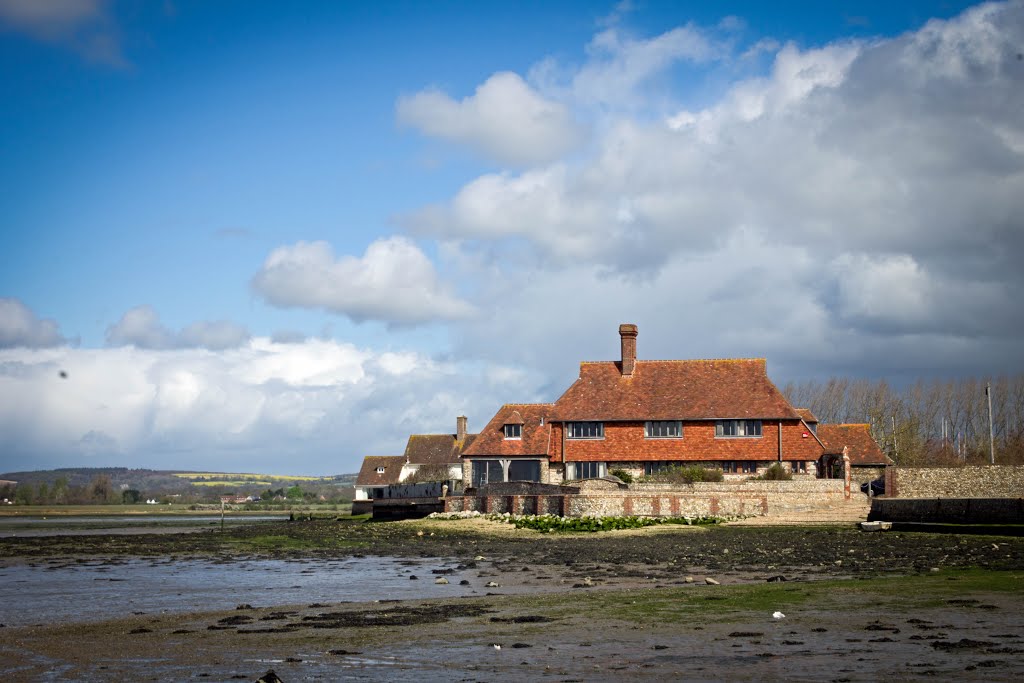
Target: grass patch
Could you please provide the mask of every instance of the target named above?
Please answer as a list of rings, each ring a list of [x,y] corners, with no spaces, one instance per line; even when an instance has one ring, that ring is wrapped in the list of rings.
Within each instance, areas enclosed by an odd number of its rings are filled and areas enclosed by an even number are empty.
[[[950,599],[977,598],[982,601],[1000,593],[1019,595],[1024,572],[1014,571],[964,570],[940,572],[928,575],[844,580],[711,586],[697,585],[675,588],[628,590],[599,590],[522,597],[520,607],[556,618],[571,618],[585,613],[587,618],[643,623],[649,622],[688,624],[704,621],[728,622],[749,619],[751,614],[770,615],[777,610],[795,615],[802,611],[846,613],[864,608],[874,614],[889,613],[900,614],[901,610],[921,608],[948,608]]]

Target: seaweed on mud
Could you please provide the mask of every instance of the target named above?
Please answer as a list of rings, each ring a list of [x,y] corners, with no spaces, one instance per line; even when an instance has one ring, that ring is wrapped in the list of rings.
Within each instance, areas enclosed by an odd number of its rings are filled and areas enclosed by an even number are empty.
[[[440,623],[453,618],[479,616],[488,612],[486,608],[474,605],[424,605],[404,607],[400,610],[386,610],[337,612],[323,613],[304,617],[298,626],[306,628],[327,629],[353,627],[403,626]]]
[[[996,643],[989,641],[983,641],[964,638],[956,642],[949,641],[938,641],[932,642],[932,647],[938,650],[948,652],[966,650],[986,650],[997,645]]]
[[[556,619],[550,617],[535,615],[522,615],[524,616],[506,617],[491,617],[490,621],[494,623],[514,623],[518,624],[527,623],[546,623],[556,621]]]

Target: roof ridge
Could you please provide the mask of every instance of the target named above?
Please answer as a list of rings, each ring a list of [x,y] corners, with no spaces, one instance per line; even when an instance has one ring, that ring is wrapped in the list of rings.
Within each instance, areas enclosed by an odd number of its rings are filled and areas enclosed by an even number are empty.
[[[647,363],[671,363],[675,364],[709,362],[767,362],[766,357],[750,357],[746,358],[711,358],[689,359],[638,359],[634,362],[640,364]],[[580,361],[580,365],[616,364],[620,362],[616,360],[594,361],[585,361]]]
[[[536,403],[507,403],[503,404],[503,407],[524,406],[552,406],[555,404],[551,402],[540,402]]]

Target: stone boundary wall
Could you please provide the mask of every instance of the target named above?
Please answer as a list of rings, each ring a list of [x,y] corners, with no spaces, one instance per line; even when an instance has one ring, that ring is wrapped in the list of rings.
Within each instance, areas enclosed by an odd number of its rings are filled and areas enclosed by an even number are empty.
[[[890,466],[886,472],[886,496],[902,498],[1017,498],[1024,497],[1024,465],[990,465],[952,468],[932,467],[908,467]]]
[[[915,498],[876,498],[872,500],[868,521],[969,524],[1024,524],[1024,498],[937,498],[933,499]]]
[[[449,496],[445,501],[445,512],[476,511],[484,513],[551,514],[569,517],[602,516],[761,516],[821,510],[848,501],[849,489],[844,480],[814,480],[789,482],[749,481],[740,483],[718,482],[704,482],[686,486],[663,484],[635,484],[622,489],[597,485],[578,493],[498,495],[490,491],[478,496]]]

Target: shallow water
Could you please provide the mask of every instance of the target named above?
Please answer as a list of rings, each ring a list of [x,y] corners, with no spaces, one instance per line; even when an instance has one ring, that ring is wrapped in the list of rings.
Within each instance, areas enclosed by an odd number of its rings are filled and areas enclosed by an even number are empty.
[[[157,559],[99,560],[80,563],[56,561],[31,565],[17,564],[0,568],[0,622],[9,626],[78,621],[92,621],[135,614],[230,609],[245,602],[254,606],[424,598],[472,594],[471,586],[459,586],[460,572],[444,574],[451,584],[436,585],[433,570],[451,571],[457,563],[441,559],[413,560],[384,557],[367,557],[330,560],[284,560],[256,559],[225,562]]]
[[[97,515],[38,517],[0,517],[0,538],[15,537],[32,537],[64,535],[136,534],[196,531],[218,526],[222,518],[218,515],[162,515]],[[247,524],[284,520],[286,515],[233,515],[224,517],[225,524]]]

